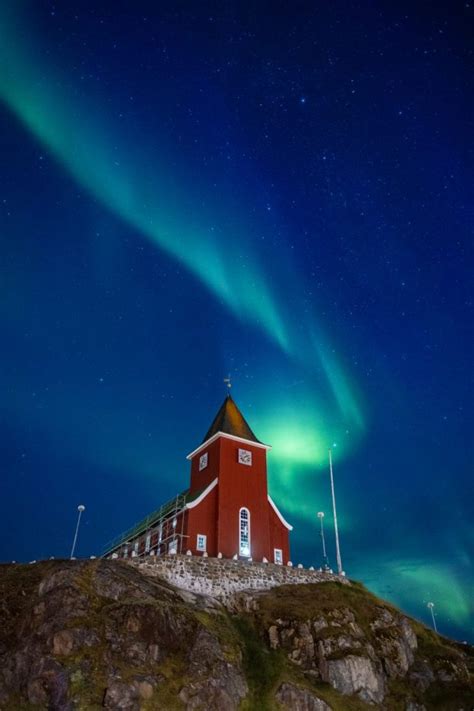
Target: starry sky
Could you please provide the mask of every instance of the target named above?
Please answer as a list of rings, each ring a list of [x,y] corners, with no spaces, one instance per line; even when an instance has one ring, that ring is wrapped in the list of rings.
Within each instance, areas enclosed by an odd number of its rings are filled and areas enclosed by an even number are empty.
[[[226,394],[223,378],[231,375],[233,396],[259,439],[274,446],[269,456],[269,491],[292,525],[292,558],[307,565],[322,563],[316,513],[324,510],[330,561],[335,566],[327,451],[333,449],[342,556],[347,574],[428,623],[427,601],[434,601],[440,632],[474,642],[472,598],[473,504],[473,337],[472,14],[470,3],[384,2],[162,2],[13,0],[0,6],[0,255],[2,346],[0,353],[2,484],[0,503],[0,560],[26,560],[69,555],[79,503],[85,504],[77,555],[99,554],[106,542],[188,485],[189,469],[185,456],[198,445]]]

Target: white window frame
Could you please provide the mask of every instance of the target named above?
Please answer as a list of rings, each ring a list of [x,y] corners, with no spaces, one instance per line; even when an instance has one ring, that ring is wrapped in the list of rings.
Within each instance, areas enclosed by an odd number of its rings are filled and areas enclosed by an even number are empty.
[[[196,548],[198,551],[205,552],[207,549],[207,535],[198,533],[196,539]],[[202,539],[201,546],[200,543],[200,539]]]
[[[151,546],[151,535],[149,532],[146,536],[145,541],[145,552],[149,553]]]
[[[208,452],[206,452],[200,456],[199,463],[199,471],[201,471],[207,467],[208,465]]]
[[[139,540],[137,539],[134,544],[134,552],[137,553],[138,553],[139,547]]]
[[[282,549],[279,549],[275,548],[274,551],[274,560],[275,564],[280,565],[284,564],[283,563],[283,553]]]
[[[250,513],[249,509],[245,507],[241,507],[239,511],[239,519],[238,523],[239,529],[239,556],[250,558],[251,556],[251,530]],[[246,534],[247,541],[245,542],[248,544],[243,546],[242,528],[244,527],[242,525],[244,520],[242,515],[244,512],[248,515],[246,516],[247,522],[247,536]]]

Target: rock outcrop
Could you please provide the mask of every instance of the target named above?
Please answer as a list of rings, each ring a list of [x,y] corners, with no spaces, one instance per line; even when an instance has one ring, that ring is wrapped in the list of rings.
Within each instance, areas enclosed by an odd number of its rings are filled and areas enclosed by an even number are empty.
[[[331,707],[321,699],[314,694],[305,689],[286,682],[279,687],[275,696],[276,700],[285,708],[290,709],[299,709],[302,711],[331,711]]]
[[[471,709],[474,703],[472,684],[472,648],[447,641],[377,598],[357,583],[319,582],[315,584],[285,585],[269,590],[251,590],[226,597],[225,605],[214,598],[176,588],[167,580],[145,575],[137,568],[121,561],[98,560],[94,561],[49,561],[29,566],[0,565],[0,710],[43,709],[62,711],[108,709],[139,711],[184,709],[214,711],[285,709],[296,711],[357,711],[365,708],[410,711]]]

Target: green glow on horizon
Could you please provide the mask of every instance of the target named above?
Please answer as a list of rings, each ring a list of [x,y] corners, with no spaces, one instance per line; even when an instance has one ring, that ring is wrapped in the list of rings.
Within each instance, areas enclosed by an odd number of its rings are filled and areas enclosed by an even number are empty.
[[[413,605],[414,601],[419,600],[420,616],[431,626],[429,613],[426,609],[427,602],[431,601],[435,603],[439,629],[442,634],[443,627],[443,616],[447,622],[448,617],[458,625],[465,625],[470,619],[473,612],[473,603],[463,580],[456,578],[452,565],[445,565],[435,562],[420,560],[396,560],[385,565],[382,575],[371,581],[366,579],[366,584],[378,594],[384,595],[386,584],[390,587],[392,597],[396,598],[403,605]],[[380,581],[383,581],[383,587],[380,587]]]

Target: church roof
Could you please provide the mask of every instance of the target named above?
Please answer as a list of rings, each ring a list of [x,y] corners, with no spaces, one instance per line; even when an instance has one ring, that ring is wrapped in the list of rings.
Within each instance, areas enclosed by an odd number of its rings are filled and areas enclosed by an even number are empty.
[[[235,436],[247,440],[262,444],[256,437],[229,393],[221,406],[214,419],[203,440],[205,442],[219,432]]]

